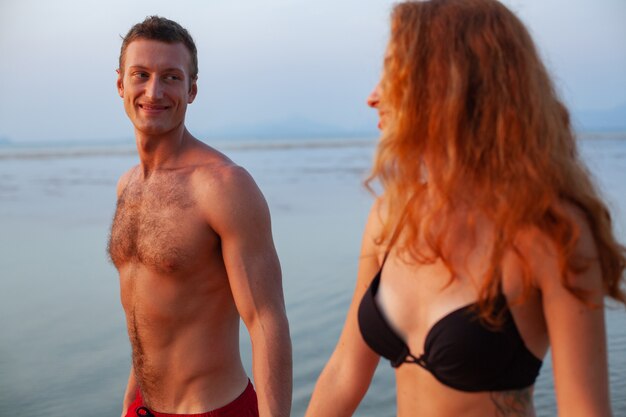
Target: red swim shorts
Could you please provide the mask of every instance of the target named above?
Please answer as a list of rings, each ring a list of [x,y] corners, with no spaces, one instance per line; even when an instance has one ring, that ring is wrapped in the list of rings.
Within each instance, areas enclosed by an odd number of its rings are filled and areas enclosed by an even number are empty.
[[[259,417],[258,406],[256,393],[250,380],[247,386],[243,393],[229,404],[214,410],[203,413],[193,414],[175,414],[163,413],[152,411],[145,407],[139,391],[135,400],[129,407],[125,417]]]

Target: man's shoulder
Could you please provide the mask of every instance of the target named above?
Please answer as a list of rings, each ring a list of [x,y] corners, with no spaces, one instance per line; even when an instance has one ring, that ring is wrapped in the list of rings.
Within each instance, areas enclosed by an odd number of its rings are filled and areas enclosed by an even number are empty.
[[[139,165],[135,165],[129,169],[120,176],[118,180],[117,187],[117,196],[120,197],[126,187],[130,181],[131,178],[137,169],[138,169]]]
[[[227,155],[201,141],[196,140],[196,145],[193,149],[192,160],[193,171],[192,180],[201,186],[202,184],[209,185],[211,189],[242,185],[248,182],[253,181],[251,176],[246,169],[232,161]]]
[[[194,151],[190,180],[197,201],[203,202],[214,211],[219,207],[226,209],[246,205],[253,207],[266,204],[264,198],[251,174],[243,167],[234,162],[226,155],[202,142],[198,141]],[[217,200],[220,204],[216,205]]]
[[[227,158],[223,159],[213,159],[195,167],[192,178],[195,189],[204,194],[223,194],[224,198],[246,195],[252,190],[258,188],[253,178],[246,169]]]

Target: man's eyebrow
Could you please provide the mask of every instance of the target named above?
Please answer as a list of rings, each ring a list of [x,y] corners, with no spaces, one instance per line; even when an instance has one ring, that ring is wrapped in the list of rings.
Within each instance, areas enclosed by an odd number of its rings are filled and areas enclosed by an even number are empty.
[[[181,68],[177,67],[171,67],[160,70],[158,71],[160,72],[176,72],[185,73],[185,70]],[[136,69],[143,70],[150,70],[150,68],[142,65],[131,65],[127,68],[130,70],[138,70]]]

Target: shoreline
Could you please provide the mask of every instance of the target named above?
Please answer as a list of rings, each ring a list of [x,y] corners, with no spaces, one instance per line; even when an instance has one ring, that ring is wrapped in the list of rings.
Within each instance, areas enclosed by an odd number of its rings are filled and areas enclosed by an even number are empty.
[[[38,159],[59,159],[66,158],[136,156],[136,146],[134,141],[115,141],[109,142],[103,141],[92,142],[85,141],[40,143],[42,142],[22,143],[5,142],[0,144],[0,161],[11,160]],[[378,141],[378,137],[327,137],[323,138],[297,139],[255,139],[251,138],[202,140],[207,144],[223,152],[240,151],[263,151],[309,149],[332,149],[375,146]],[[622,132],[576,132],[576,137],[579,142],[600,141],[626,141],[626,131]]]

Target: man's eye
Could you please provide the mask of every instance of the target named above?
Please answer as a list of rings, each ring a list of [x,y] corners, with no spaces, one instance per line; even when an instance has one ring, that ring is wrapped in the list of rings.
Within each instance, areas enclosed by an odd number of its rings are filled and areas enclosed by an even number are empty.
[[[135,72],[137,73],[133,73],[133,77],[140,79],[147,79],[149,77],[147,73],[143,72]]]
[[[164,78],[169,81],[177,81],[181,80],[181,77],[177,75],[168,75]]]

